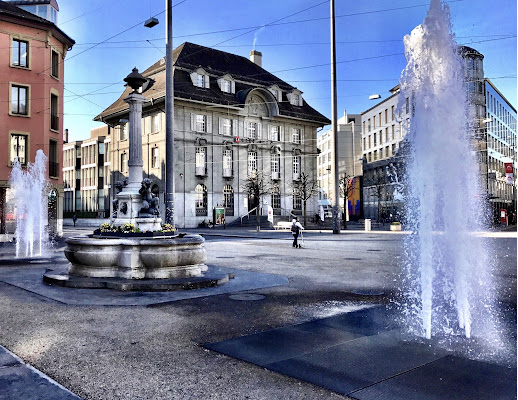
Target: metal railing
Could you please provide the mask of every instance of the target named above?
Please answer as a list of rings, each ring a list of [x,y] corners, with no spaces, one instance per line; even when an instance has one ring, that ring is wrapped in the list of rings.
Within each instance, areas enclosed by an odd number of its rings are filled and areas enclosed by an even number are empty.
[[[241,217],[241,226],[243,223],[243,219],[246,217],[248,217],[249,220],[249,216],[253,211],[257,210],[257,207],[255,207],[246,214]]]

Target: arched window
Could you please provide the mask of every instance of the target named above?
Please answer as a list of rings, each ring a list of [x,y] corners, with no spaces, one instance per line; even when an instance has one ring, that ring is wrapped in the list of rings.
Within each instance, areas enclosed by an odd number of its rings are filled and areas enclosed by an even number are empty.
[[[234,191],[231,185],[225,185],[223,189],[223,205],[225,209],[225,214],[228,216],[234,216]]]
[[[205,185],[199,184],[198,184],[195,189],[195,200],[196,216],[206,216],[208,215],[207,210],[207,189]]]

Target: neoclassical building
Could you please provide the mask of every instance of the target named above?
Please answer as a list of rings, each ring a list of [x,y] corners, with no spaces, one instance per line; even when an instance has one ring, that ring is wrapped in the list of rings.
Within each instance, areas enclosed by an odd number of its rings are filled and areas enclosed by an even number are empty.
[[[261,68],[262,53],[254,50],[248,58],[186,42],[174,50],[174,64],[175,208],[176,222],[179,227],[194,227],[204,220],[211,221],[213,207],[225,207],[226,223],[237,220],[258,206],[270,205],[277,216],[301,213],[302,200],[292,195],[292,186],[303,171],[317,181],[317,129],[330,123],[328,119],[314,109],[303,99],[301,91]],[[141,74],[156,81],[151,88],[143,93],[147,100],[143,106],[142,133],[144,176],[154,180],[153,191],[160,197],[160,208],[164,210],[165,136],[165,60],[161,59]],[[95,118],[113,128],[112,143],[105,157],[111,168],[110,182],[114,183],[127,176],[129,149],[128,145],[129,119],[128,105],[122,100],[131,92],[128,87],[117,101]],[[249,198],[244,190],[245,182],[258,171],[262,171],[273,189],[261,198]],[[308,216],[318,209],[317,196],[308,202]],[[113,198],[116,185],[110,184],[109,196]]]

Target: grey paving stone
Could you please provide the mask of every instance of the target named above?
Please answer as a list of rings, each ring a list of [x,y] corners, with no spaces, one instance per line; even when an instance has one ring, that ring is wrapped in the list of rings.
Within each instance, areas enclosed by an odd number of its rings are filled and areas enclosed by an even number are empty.
[[[313,322],[314,324],[324,326],[368,336],[378,334],[378,333],[394,329],[398,327],[395,317],[395,312],[385,307],[374,307],[354,312],[341,314],[336,316],[322,319]]]
[[[203,345],[206,348],[238,358],[258,365],[265,366],[269,364],[304,354],[308,352],[346,342],[361,337],[361,335],[340,330],[329,327],[319,326],[312,330],[308,324],[302,324],[293,326],[271,330],[238,338],[231,339],[216,343]]]
[[[371,336],[365,336],[331,347],[315,351],[296,357],[267,365],[265,367],[274,371],[306,381],[346,395],[350,393],[369,386],[375,383],[431,362],[444,356],[443,352],[435,352],[426,346],[415,343],[406,343],[398,340],[399,335],[398,331],[390,331]]]
[[[394,377],[348,395],[359,400],[398,400],[402,399],[409,400],[506,400],[516,399],[517,389],[517,370],[506,366],[471,360],[450,355],[416,369]]]
[[[23,364],[19,364],[9,367],[0,368],[0,400],[27,400],[31,399],[46,400],[77,400],[81,398],[57,385],[52,381],[37,373]]]

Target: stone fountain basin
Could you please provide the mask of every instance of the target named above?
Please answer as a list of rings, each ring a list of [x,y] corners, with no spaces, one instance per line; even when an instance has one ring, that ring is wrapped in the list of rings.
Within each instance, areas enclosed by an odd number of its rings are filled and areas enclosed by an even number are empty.
[[[143,238],[139,237],[127,238],[97,238],[84,236],[67,238],[67,247],[64,251],[65,255],[71,264],[68,275],[102,278],[151,279],[183,278],[200,276],[207,268],[206,262],[207,258],[204,243],[204,238],[195,234],[191,234],[180,237],[163,237]]]

